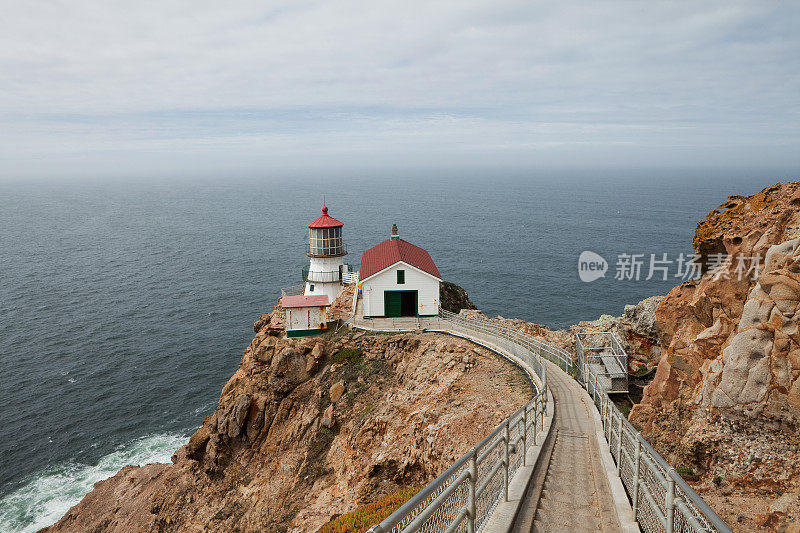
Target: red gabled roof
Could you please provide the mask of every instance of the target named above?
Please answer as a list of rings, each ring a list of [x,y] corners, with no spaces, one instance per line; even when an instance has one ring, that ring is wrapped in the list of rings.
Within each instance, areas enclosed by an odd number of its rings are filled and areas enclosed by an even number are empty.
[[[402,261],[434,276],[441,280],[441,276],[435,264],[427,251],[399,238],[385,241],[364,252],[361,260],[359,280],[363,280],[384,269],[398,262]]]
[[[326,295],[311,295],[307,296],[303,295],[296,295],[294,296],[284,296],[281,300],[281,306],[284,308],[294,308],[313,307],[330,306],[329,297]]]
[[[328,215],[328,209],[325,205],[322,208],[322,215],[307,225],[310,228],[327,228],[342,227],[343,223]]]

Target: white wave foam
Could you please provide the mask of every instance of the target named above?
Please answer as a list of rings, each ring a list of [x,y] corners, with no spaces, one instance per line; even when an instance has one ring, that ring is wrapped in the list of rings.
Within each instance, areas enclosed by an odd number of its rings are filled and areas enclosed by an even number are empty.
[[[186,434],[160,434],[141,438],[119,447],[113,452],[101,458],[97,465],[88,465],[71,463],[43,470],[34,475],[25,485],[0,500],[0,531],[11,533],[30,533],[54,523],[90,491],[95,483],[113,476],[125,465],[143,465],[149,463],[168,463],[174,451],[188,441]]]

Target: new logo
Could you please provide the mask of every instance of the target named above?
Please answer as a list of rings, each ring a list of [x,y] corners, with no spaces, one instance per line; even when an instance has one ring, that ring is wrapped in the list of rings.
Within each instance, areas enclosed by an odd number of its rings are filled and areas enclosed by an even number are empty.
[[[595,252],[589,251],[584,251],[579,255],[578,266],[578,273],[582,282],[591,282],[605,276],[605,274],[608,269],[608,264],[604,258]]]

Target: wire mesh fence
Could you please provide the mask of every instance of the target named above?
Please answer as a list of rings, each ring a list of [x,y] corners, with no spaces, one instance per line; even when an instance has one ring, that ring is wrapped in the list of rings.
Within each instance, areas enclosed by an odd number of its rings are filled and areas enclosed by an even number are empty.
[[[602,383],[590,372],[580,375],[587,380],[581,383],[589,393],[601,415],[605,436],[620,477],[631,502],[635,519],[644,532],[730,532],[731,530],[688,484],[649,444],[625,417],[602,387]]]
[[[483,318],[470,318],[442,311],[436,328],[471,339],[499,352],[513,355],[533,369],[535,375],[528,376],[537,387],[535,397],[505,421],[480,443],[388,518],[371,529],[371,533],[446,532],[481,532],[496,505],[507,498],[509,481],[524,463],[526,452],[543,421],[546,411],[547,374],[543,359],[548,360],[573,377],[587,390],[600,414],[606,441],[632,505],[635,518],[644,532],[730,532],[729,528],[700,497],[644,439],[610,399],[601,379],[589,372],[581,362],[581,339],[576,339],[577,363],[569,352],[511,327]],[[612,334],[607,341],[614,357],[624,351]]]
[[[497,505],[508,499],[508,487],[514,476],[524,464],[527,451],[534,443],[534,435],[541,429],[546,412],[545,369],[538,352],[530,342],[522,343],[519,338],[508,331],[493,327],[490,323],[443,312],[442,320],[436,326],[454,334],[477,340],[483,344],[520,358],[536,373],[529,376],[536,389],[535,396],[440,476],[385,520],[371,529],[372,533],[417,531],[428,532],[452,532],[461,531],[471,533],[482,530]]]

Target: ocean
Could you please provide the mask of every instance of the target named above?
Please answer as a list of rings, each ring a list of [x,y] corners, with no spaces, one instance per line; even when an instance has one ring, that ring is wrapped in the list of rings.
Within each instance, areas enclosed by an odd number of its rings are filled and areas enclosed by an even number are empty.
[[[462,286],[486,314],[516,317],[558,328],[605,314],[621,315],[625,305],[668,290],[681,281],[673,268],[665,282],[659,273],[647,281],[649,256],[690,254],[695,224],[730,194],[751,194],[787,177],[768,170],[659,170],[470,173],[466,175],[360,175],[334,178],[298,177],[142,180],[64,180],[8,181],[0,183],[0,400],[5,436],[0,442],[0,532],[30,532],[54,522],[98,482],[127,464],[165,462],[212,410],[253,334],[252,324],[261,313],[272,310],[282,287],[298,284],[305,258],[306,224],[318,216],[324,198],[331,215],[344,222],[344,236],[350,252],[345,261],[357,267],[361,252],[387,238],[394,222],[403,238],[428,250],[445,278]],[[589,249],[609,263],[606,276],[588,283],[578,279],[578,256]],[[641,279],[614,279],[619,254],[643,254]]]

